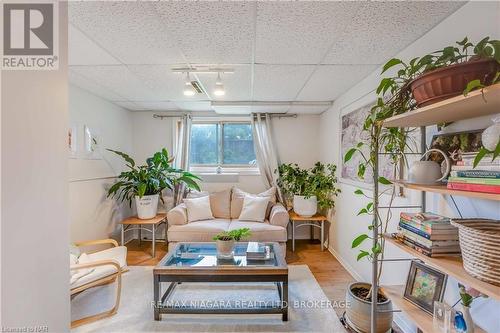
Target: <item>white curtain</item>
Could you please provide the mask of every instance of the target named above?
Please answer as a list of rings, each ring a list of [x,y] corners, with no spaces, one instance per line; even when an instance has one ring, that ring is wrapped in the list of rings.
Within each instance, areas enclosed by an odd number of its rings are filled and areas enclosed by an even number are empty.
[[[277,189],[277,194],[279,202],[283,202],[281,192],[277,184],[278,178],[279,176],[276,170],[277,170],[279,163],[278,157],[274,143],[273,136],[271,118],[269,114],[263,114],[257,113],[252,115],[251,120],[253,135],[254,145],[258,166],[265,185],[268,187],[275,186]]]
[[[192,119],[190,115],[186,115],[181,118],[175,122],[176,129],[175,148],[174,157],[175,155],[174,166],[175,168],[182,169],[189,172],[189,154],[190,142]],[[173,194],[174,200],[174,204],[176,205],[180,204],[184,195],[185,190],[184,186],[175,189]]]

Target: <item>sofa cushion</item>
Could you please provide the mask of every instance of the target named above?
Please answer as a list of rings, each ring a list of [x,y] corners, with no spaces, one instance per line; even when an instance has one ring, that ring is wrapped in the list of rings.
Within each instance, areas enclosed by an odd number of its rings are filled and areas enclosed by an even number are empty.
[[[232,192],[231,203],[231,219],[238,219],[241,213],[245,196],[246,195],[251,195],[259,197],[269,197],[270,201],[269,200],[268,208],[266,214],[266,219],[269,215],[270,211],[272,207],[276,202],[276,188],[272,187],[264,192],[257,194],[251,194],[241,190],[233,186]]]
[[[287,238],[287,234],[286,229],[280,226],[268,224],[270,223],[267,220],[263,222],[252,222],[246,221],[232,220],[229,226],[228,232],[229,231],[242,228],[250,228],[251,234],[249,238],[244,241],[259,241],[263,242],[267,241],[276,242],[286,242]]]
[[[230,223],[230,219],[214,219],[210,220],[200,221],[190,223],[183,225],[173,225],[168,228],[168,240],[174,242],[212,242],[214,236],[223,231],[227,231]]]
[[[204,197],[185,199],[183,201],[186,206],[187,212],[188,224],[193,222],[202,220],[213,219],[214,217],[210,206],[210,202],[209,197],[205,196]]]
[[[210,200],[210,204],[213,216],[216,218],[224,218],[229,219],[231,216],[230,212],[231,196],[231,188],[226,190],[217,192],[210,193],[205,191],[200,192],[196,191],[191,192],[188,194],[188,198],[196,198],[205,196],[209,196]]]
[[[266,216],[266,212],[269,202],[269,197],[261,197],[246,195],[244,199],[243,206],[241,213],[238,220],[242,221],[246,221],[263,222]]]

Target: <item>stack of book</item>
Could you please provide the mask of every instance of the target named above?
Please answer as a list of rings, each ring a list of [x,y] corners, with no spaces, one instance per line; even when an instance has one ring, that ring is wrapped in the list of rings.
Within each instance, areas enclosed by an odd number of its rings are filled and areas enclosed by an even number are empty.
[[[458,229],[451,225],[449,218],[431,213],[409,213],[401,212],[397,238],[401,240],[404,244],[430,257],[456,255],[460,255],[460,251],[458,233]]]
[[[266,260],[270,259],[270,248],[269,246],[262,243],[254,242],[249,242],[247,248],[246,252],[247,260]]]
[[[473,169],[473,162],[476,154],[462,154],[462,160],[456,163],[458,165],[452,166],[452,170],[449,178],[447,187],[450,189],[477,192],[500,194],[500,157],[493,161],[491,155],[484,156],[477,166]]]

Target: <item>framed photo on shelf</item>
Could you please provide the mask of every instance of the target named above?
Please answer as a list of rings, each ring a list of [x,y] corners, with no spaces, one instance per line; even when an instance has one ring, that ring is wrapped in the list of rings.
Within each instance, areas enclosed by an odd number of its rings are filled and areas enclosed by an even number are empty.
[[[422,309],[432,315],[434,311],[434,302],[441,302],[444,294],[447,279],[447,275],[424,264],[416,261],[412,261],[408,276],[404,293],[404,298]]]
[[[463,155],[474,155],[478,153],[482,146],[482,142],[481,138],[483,130],[466,131],[449,133],[437,134],[433,136],[429,148],[439,149],[446,153],[450,159],[452,165],[454,165],[461,160]],[[441,164],[444,160],[441,154],[433,152],[434,153],[430,153],[429,159],[438,163]]]

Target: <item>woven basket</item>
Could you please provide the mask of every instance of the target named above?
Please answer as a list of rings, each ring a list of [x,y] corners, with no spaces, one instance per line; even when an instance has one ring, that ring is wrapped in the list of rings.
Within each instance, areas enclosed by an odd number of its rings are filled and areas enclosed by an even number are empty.
[[[496,220],[480,219],[455,219],[450,222],[459,229],[459,240],[463,261],[463,265],[466,272],[478,279],[500,287],[500,221]]]

